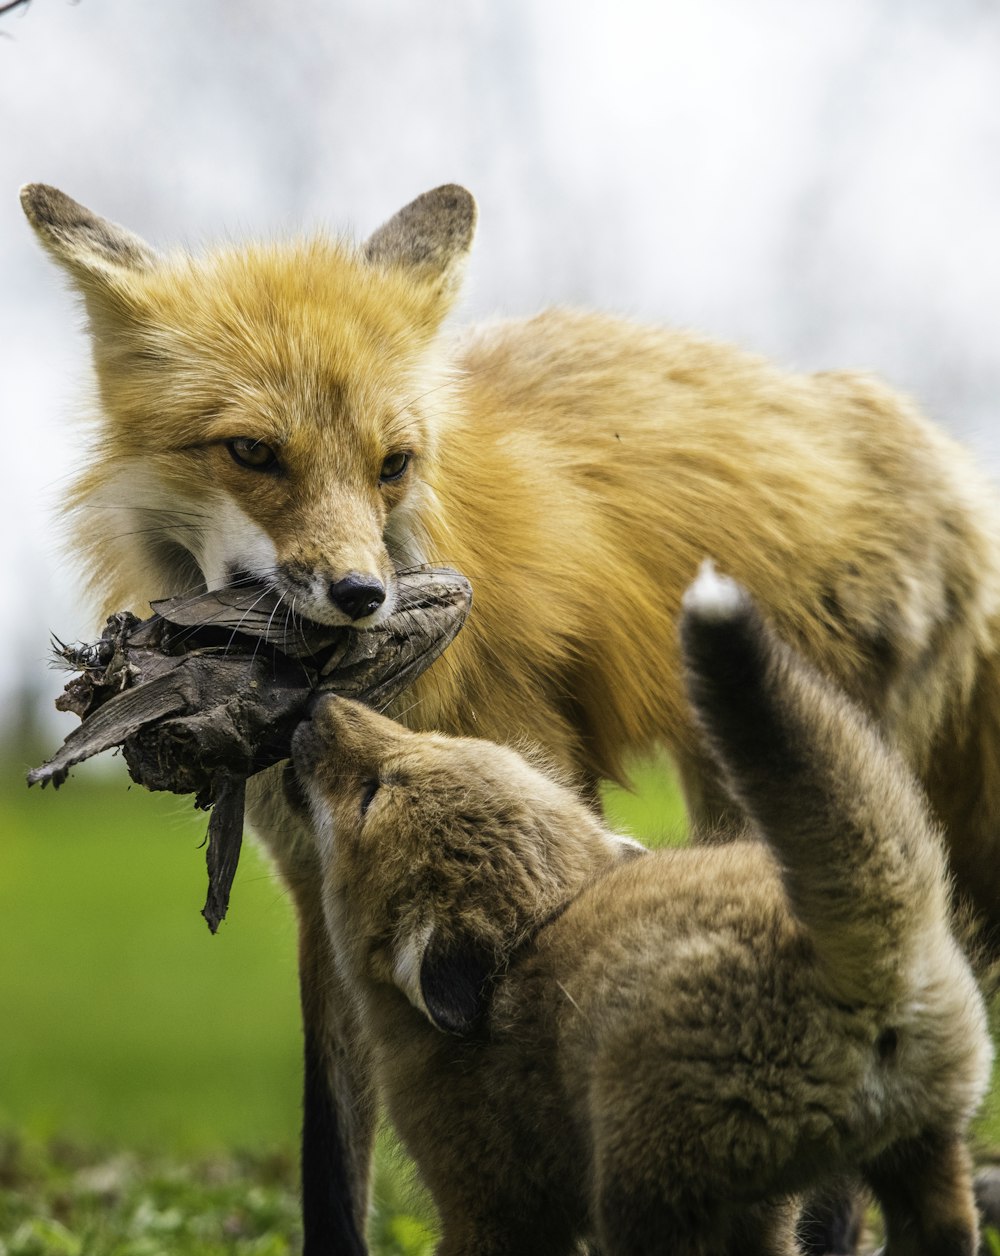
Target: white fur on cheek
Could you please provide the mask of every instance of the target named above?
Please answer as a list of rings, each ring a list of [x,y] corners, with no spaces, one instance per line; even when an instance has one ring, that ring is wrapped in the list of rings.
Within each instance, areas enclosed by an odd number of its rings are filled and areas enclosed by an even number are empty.
[[[170,541],[197,561],[204,527],[209,514],[204,497],[185,498],[163,482],[146,462],[139,458],[131,458],[110,472],[84,503],[88,530],[102,535],[134,597],[138,599],[181,595],[191,591],[190,575],[177,584],[178,574],[157,550],[156,542]]]
[[[310,804],[310,812],[312,823],[312,831],[315,837],[318,851],[324,871],[332,858],[334,846],[334,825],[331,811],[319,787],[310,783],[307,788]]]
[[[421,514],[428,510],[424,500],[430,496],[430,491],[422,484],[413,487],[405,500],[390,513],[385,526],[384,537],[395,567],[399,569],[420,565],[428,562],[420,520]]]
[[[161,514],[168,518],[178,505],[177,495],[168,489],[143,461],[137,458],[130,458],[118,469],[109,474],[88,500],[88,506],[104,511],[133,511],[136,527],[144,522],[149,526],[148,520],[144,520],[141,516]],[[164,521],[164,530],[170,533],[170,524]]]
[[[412,931],[396,942],[393,975],[394,982],[415,1008],[431,1019],[423,998],[420,979],[423,959],[433,927],[429,922]]]
[[[200,552],[196,556],[209,589],[224,587],[228,583],[230,570],[235,567],[262,578],[272,575],[277,564],[277,554],[272,539],[230,498],[224,494],[211,510],[210,521],[204,528],[201,539]]]
[[[95,508],[94,526],[108,532],[113,540],[132,535],[142,536],[159,534],[174,541],[193,556],[211,590],[226,585],[231,567],[238,567],[265,579],[273,573],[277,562],[276,548],[268,535],[221,489],[188,500],[162,482],[151,468],[138,459],[132,459],[95,491],[89,504]],[[148,554],[133,544],[136,560],[147,567],[142,584],[149,583]],[[165,596],[169,590],[164,587],[153,587],[153,596]],[[162,585],[158,572],[153,586]]]

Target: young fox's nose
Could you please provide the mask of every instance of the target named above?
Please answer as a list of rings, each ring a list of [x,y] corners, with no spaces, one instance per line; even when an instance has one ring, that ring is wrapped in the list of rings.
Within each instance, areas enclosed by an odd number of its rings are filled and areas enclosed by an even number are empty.
[[[356,620],[374,613],[384,601],[386,594],[384,586],[373,576],[355,572],[350,572],[340,580],[331,584],[328,591],[330,599],[334,605],[351,619]]]

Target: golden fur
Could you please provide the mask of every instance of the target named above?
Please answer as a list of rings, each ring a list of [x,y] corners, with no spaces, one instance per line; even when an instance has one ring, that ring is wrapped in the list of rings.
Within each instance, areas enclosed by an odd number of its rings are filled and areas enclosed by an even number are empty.
[[[683,704],[673,630],[681,592],[704,554],[714,554],[770,608],[781,631],[873,711],[928,782],[938,811],[949,821],[959,868],[976,868],[968,888],[995,913],[1000,863],[990,804],[997,799],[997,640],[1000,600],[1000,537],[995,502],[969,457],[897,395],[870,378],[841,372],[796,377],[734,348],[595,314],[553,310],[531,319],[477,327],[443,343],[437,331],[453,297],[473,225],[430,276],[403,258],[381,257],[336,240],[233,247],[198,258],[155,255],[139,241],[128,255],[114,229],[116,266],[101,257],[92,239],[50,225],[67,211],[57,193],[37,188],[24,196],[30,218],[85,295],[93,337],[100,410],[93,455],[73,491],[77,548],[87,559],[103,605],[110,608],[180,591],[203,578],[192,556],[218,502],[231,501],[271,539],[277,568],[322,570],[331,577],[367,568],[391,581],[392,561],[450,561],[471,578],[477,603],[470,627],[407,701],[414,724],[538,744],[580,779],[623,778],[628,751],[662,740],[675,752],[693,800],[723,803]],[[285,475],[254,475],[232,463],[223,442],[244,434],[280,449]],[[412,470],[399,484],[378,486],[377,465],[394,448],[413,452]],[[136,538],[124,525],[171,511],[153,539]]]
[[[379,584],[390,608],[394,569],[425,560],[452,563],[473,581],[474,615],[446,656],[405,697],[396,714],[414,726],[538,747],[590,793],[600,777],[623,778],[629,754],[660,740],[675,756],[694,824],[708,827],[735,810],[684,702],[674,629],[682,591],[704,554],[713,554],[766,605],[781,633],[871,711],[921,776],[946,827],[955,876],[994,926],[1000,922],[999,546],[995,502],[970,459],[893,392],[863,375],[792,375],[735,348],[598,314],[553,310],[533,318],[442,334],[475,228],[475,203],[453,186],[417,198],[361,245],[329,238],[164,255],[51,188],[33,184],[21,196],[32,227],[84,299],[92,338],[98,406],[91,453],[70,498],[75,540],[105,611],[252,574],[277,584],[293,612],[343,622],[326,591],[351,574]],[[317,898],[312,840],[286,806],[274,774],[256,783],[251,814],[294,893],[300,917],[307,1042],[324,1056],[342,1114],[340,1138],[354,1162],[356,1220],[362,1216],[369,1119],[365,1060],[353,1043],[352,1011],[335,992]],[[241,437],[274,449],[277,473],[238,465],[228,446]],[[387,457],[411,455],[401,479],[382,478]]]
[[[357,705],[329,699],[296,734],[293,758],[316,817],[330,935],[369,1037],[379,1088],[442,1213],[441,1256],[569,1253],[582,1238],[595,1237],[604,1256],[646,1253],[794,1253],[795,1194],[847,1169],[862,1172],[883,1202],[892,1256],[973,1256],[977,1233],[964,1131],[988,1083],[991,1051],[982,999],[950,928],[946,868],[940,836],[908,771],[859,712],[773,638],[735,584],[714,581],[730,599],[723,610],[695,593],[683,618],[692,696],[730,787],[765,838],[642,856],[610,834],[576,798],[507,749],[477,741],[410,732]]]

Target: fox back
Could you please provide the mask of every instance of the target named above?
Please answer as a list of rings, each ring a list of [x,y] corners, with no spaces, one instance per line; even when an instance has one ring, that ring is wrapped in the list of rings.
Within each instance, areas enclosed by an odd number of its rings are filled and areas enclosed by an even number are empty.
[[[628,754],[659,740],[673,750],[695,821],[715,821],[733,805],[684,703],[675,630],[681,595],[704,554],[712,554],[767,607],[780,631],[878,718],[920,774],[941,776],[935,798],[946,820],[964,825],[999,781],[997,715],[969,712],[982,693],[997,690],[995,648],[1000,562],[994,504],[971,459],[891,391],[862,375],[792,375],[731,347],[594,314],[560,311],[444,335],[440,327],[454,300],[475,227],[475,202],[462,188],[444,187],[417,199],[360,245],[332,238],[166,256],[49,188],[35,185],[23,192],[27,216],[84,297],[93,341],[100,407],[93,456],[71,495],[79,545],[107,608],[253,576],[280,589],[289,614],[364,627],[392,610],[395,573],[423,561],[449,562],[469,576],[477,599],[469,626],[442,661],[403,700],[397,712],[412,725],[538,745],[588,789],[602,777],[623,778]]]

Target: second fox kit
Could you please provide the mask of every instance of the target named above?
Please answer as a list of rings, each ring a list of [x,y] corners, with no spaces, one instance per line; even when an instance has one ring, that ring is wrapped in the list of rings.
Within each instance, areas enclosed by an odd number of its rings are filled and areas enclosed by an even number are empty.
[[[462,188],[444,187],[415,200],[358,246],[330,238],[165,255],[51,188],[33,184],[21,194],[28,220],[84,298],[94,350],[98,411],[91,452],[73,490],[77,544],[107,611],[252,576],[279,587],[290,613],[365,626],[391,608],[395,570],[424,560],[452,563],[474,584],[474,616],[444,659],[405,697],[401,714],[412,726],[535,744],[585,789],[622,774],[628,753],[662,740],[676,758],[694,823],[709,824],[737,808],[684,703],[674,629],[682,592],[702,554],[712,553],[766,605],[781,631],[873,713],[922,778],[946,827],[955,876],[995,925],[1000,922],[1000,664],[1000,551],[993,500],[969,459],[892,392],[861,375],[790,375],[733,348],[593,314],[558,311],[445,335],[440,327],[455,299],[475,228],[475,202]],[[258,786],[252,816],[293,891],[300,916],[307,1068],[305,1201],[307,1248],[334,1232],[342,1250],[361,1251],[371,1119],[366,1062],[354,1039],[351,1008],[338,993],[315,888],[314,845],[285,804],[276,774]]]
[[[331,699],[295,735],[292,756],[314,813],[330,933],[371,1042],[377,1083],[442,1215],[441,1256],[560,1255],[592,1236],[605,1256],[728,1253],[790,1256],[796,1251],[793,1195],[839,1171],[859,1170],[882,1202],[891,1256],[973,1256],[978,1238],[964,1132],[988,1084],[991,1050],[982,999],[951,929],[946,865],[939,833],[908,770],[862,714],[772,635],[739,585],[705,571],[686,598],[682,628],[692,703],[729,788],[751,818],[756,840],[649,855],[624,846],[574,796],[511,752],[481,741],[413,733],[358,705]]]

